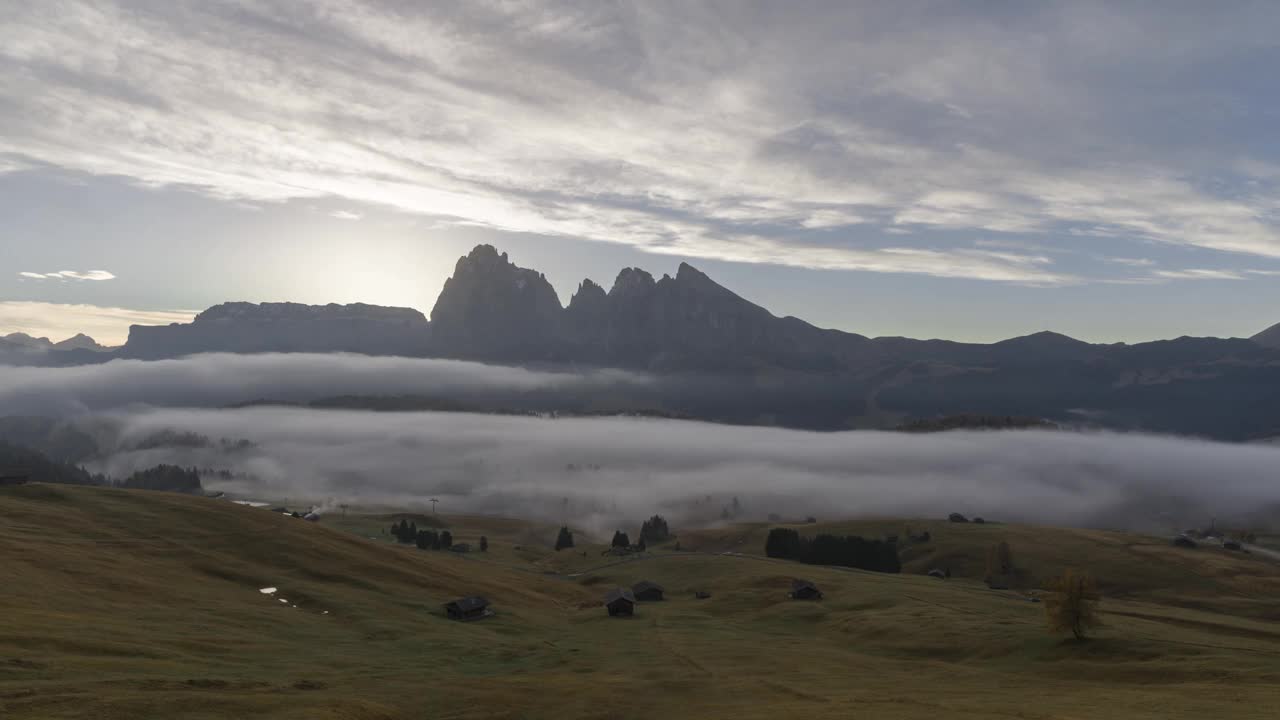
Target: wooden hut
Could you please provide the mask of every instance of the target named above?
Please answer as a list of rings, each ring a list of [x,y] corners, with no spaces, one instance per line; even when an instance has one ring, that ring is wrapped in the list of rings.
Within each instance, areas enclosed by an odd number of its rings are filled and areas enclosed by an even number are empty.
[[[623,588],[616,588],[606,593],[604,600],[605,606],[610,616],[632,616],[634,613],[634,606],[637,600],[631,590]]]
[[[470,596],[444,604],[449,619],[466,621],[477,620],[494,614],[489,608],[489,602],[486,598],[478,596]]]
[[[664,589],[662,586],[650,581],[645,580],[635,584],[632,588],[632,592],[638,601],[660,601],[664,599]]]
[[[791,598],[797,600],[819,600],[824,596],[814,583],[806,580],[794,579],[792,582]]]

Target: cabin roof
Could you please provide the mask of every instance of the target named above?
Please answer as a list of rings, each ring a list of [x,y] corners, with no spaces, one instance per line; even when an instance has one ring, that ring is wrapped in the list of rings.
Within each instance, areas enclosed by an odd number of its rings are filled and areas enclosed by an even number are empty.
[[[605,605],[612,604],[620,600],[624,600],[628,602],[635,603],[636,601],[635,597],[631,590],[624,588],[615,588],[607,592],[604,599]]]
[[[804,589],[811,589],[818,590],[817,586],[811,581],[800,579],[792,579],[792,591],[798,591]]]
[[[445,608],[455,608],[462,612],[470,612],[485,608],[489,605],[489,601],[485,598],[480,596],[470,596],[458,599],[445,604]]]

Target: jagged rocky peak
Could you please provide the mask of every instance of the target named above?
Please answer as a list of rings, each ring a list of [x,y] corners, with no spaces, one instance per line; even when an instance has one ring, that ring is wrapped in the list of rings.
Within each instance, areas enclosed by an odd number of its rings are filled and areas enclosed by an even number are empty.
[[[568,307],[571,308],[587,305],[592,306],[602,303],[607,299],[607,294],[601,286],[589,279],[584,279],[580,284],[577,290],[572,296]]]
[[[542,273],[513,264],[505,253],[500,254],[492,245],[479,245],[457,262],[453,276],[448,279],[432,311],[433,332],[444,353],[505,360],[523,347],[530,348],[531,357],[543,357],[558,336],[563,309],[554,289]]]
[[[657,285],[651,274],[641,269],[628,267],[620,271],[609,293],[609,297],[633,296],[647,294]]]

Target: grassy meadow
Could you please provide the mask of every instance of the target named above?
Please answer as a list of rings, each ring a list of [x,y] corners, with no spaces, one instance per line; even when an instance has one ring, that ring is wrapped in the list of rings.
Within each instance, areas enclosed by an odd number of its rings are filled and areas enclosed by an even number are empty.
[[[603,557],[601,545],[585,543],[557,554],[550,549],[557,528],[512,519],[459,516],[404,516],[449,527],[458,542],[490,541],[490,553],[453,554],[395,545],[384,530],[401,515],[348,513],[312,523],[219,500],[153,492],[35,485],[0,489],[0,718],[342,718],[347,720],[441,718],[990,718],[1270,718],[1280,703],[1280,564],[1211,547],[1180,551],[1161,539],[1120,533],[1008,525],[882,520],[800,526],[803,532],[849,532],[873,536],[930,530],[931,542],[903,548],[904,574],[890,575],[801,565],[762,557],[766,524],[679,532],[680,552],[670,543],[634,560]],[[1028,588],[1068,565],[1089,568],[1099,579],[1105,624],[1091,641],[1079,643],[1046,633],[1042,604],[1030,602],[1026,590],[990,591],[980,581],[987,547],[1009,541]],[[598,603],[604,590],[644,579],[666,585],[667,601],[642,604],[631,619],[610,619]],[[473,624],[445,620],[440,604],[467,593],[491,598],[497,616]],[[827,595],[821,603],[788,601],[789,582],[797,575],[815,581]],[[945,582],[921,574],[942,564],[953,571]]]

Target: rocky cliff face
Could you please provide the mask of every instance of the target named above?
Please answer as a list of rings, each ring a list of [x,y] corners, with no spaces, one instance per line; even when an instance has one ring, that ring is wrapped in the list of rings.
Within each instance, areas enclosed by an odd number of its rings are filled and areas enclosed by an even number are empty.
[[[490,245],[480,245],[458,260],[452,277],[448,279],[432,311],[432,323],[436,352],[446,356],[505,361],[530,361],[564,359],[564,311],[553,288],[541,273],[513,265],[505,253],[500,254]]]
[[[150,359],[173,357],[204,352],[350,352],[381,355],[424,355],[429,349],[430,327],[423,313],[413,309],[354,304],[307,305],[295,303],[261,303],[232,302],[215,306],[199,314],[192,323],[163,326],[131,326],[128,341],[119,353],[124,357]]]
[[[657,281],[646,271],[633,268],[622,269],[608,293],[589,280],[583,282],[566,312],[568,329],[578,355],[596,363],[661,370],[670,369],[720,370],[771,367],[816,369],[838,366],[852,348],[866,343],[860,336],[821,330],[793,318],[779,318],[724,288],[688,264],[682,264],[674,278],[667,276]]]

